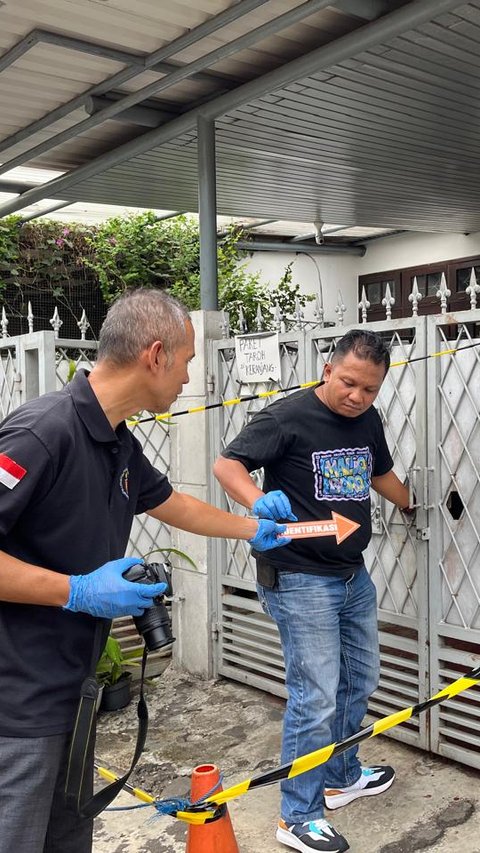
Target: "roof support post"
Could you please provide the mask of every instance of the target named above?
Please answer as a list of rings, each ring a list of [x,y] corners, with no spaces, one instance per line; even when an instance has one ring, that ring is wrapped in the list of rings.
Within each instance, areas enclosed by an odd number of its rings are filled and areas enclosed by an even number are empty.
[[[200,250],[200,282],[201,310],[218,310],[217,245],[216,175],[215,136],[215,122],[199,116],[197,120],[198,148],[198,190],[199,212]]]

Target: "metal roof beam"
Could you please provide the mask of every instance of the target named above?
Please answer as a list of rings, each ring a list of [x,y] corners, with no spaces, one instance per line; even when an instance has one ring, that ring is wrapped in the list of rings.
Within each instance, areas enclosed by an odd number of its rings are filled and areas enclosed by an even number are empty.
[[[382,42],[456,7],[459,0],[414,0],[407,5],[377,20],[339,38],[247,83],[199,108],[192,110],[164,125],[103,154],[88,163],[42,186],[24,194],[24,198],[11,201],[0,206],[0,218],[42,198],[60,195],[62,191],[90,178],[111,167],[169,141],[194,128],[199,115],[214,119],[241,105],[290,83],[356,55]]]
[[[288,242],[295,243],[311,239],[318,237],[318,232],[313,232],[308,234],[298,235],[293,238]],[[345,230],[350,227],[344,225],[326,230],[321,227],[320,232],[322,237]]]
[[[25,192],[31,189],[37,188],[39,184],[21,182],[12,180],[4,179],[0,179],[0,192],[3,193],[20,194]]]
[[[142,72],[145,67],[145,56],[123,51],[93,42],[41,29],[34,29],[0,58],[0,72],[9,67],[26,53],[39,44],[48,44],[71,50],[101,57],[132,66],[139,66]]]
[[[141,67],[131,65],[93,87],[83,94],[72,99],[26,127],[18,131],[0,143],[0,151],[4,151],[47,127],[74,111],[84,106],[86,96],[96,94],[104,94],[110,90],[134,78],[144,71],[150,69],[154,70],[159,63],[178,53],[229,24],[234,22],[270,0],[241,0],[237,3],[184,34],[168,44],[143,58]],[[38,42],[38,36],[30,34],[0,59],[0,70],[15,61]],[[31,43],[27,42],[31,36]]]
[[[331,4],[347,14],[369,21],[374,20],[402,5],[404,0],[338,0]]]
[[[12,65],[18,59],[38,44],[47,44],[70,50],[100,57],[124,64],[135,69],[136,75],[146,70],[165,75],[175,70],[182,65],[161,61],[149,68],[149,54],[137,54],[112,48],[106,45],[42,29],[34,29],[23,39],[9,51],[0,58],[0,72]],[[196,79],[212,82],[240,82],[239,79],[227,74],[217,73],[200,72],[196,75]]]
[[[243,80],[235,75],[217,71],[210,70],[206,70],[190,75],[190,79],[208,83],[216,83],[222,86],[222,88],[241,85]],[[171,73],[181,67],[184,67],[184,63],[172,62],[165,61],[158,63],[148,70],[166,75]]]
[[[113,117],[113,120],[119,122],[125,122],[145,127],[153,128],[158,127],[178,115],[178,112],[170,111],[149,107],[142,104],[125,110]],[[94,115],[104,109],[110,104],[118,100],[119,98],[102,96],[89,97],[85,105],[86,112],[90,115]]]
[[[114,48],[88,40],[40,29],[34,29],[30,35],[35,35],[38,43],[48,44],[62,48],[72,50],[90,55],[94,55],[131,66],[137,66],[141,72],[145,67],[145,54],[136,54]]]
[[[0,167],[0,175],[31,160],[69,140],[95,127],[125,110],[158,93],[173,86],[215,63],[239,51],[247,48],[270,35],[274,34],[324,8],[331,4],[331,0],[306,0],[306,2],[256,28],[185,65],[178,68],[170,74],[112,103],[99,112],[84,119],[78,123],[51,137],[11,159],[4,161]]]
[[[233,226],[238,225],[242,233],[243,232],[249,230],[255,229],[268,224],[274,223],[280,221],[277,219],[262,219],[254,222],[245,224],[239,223],[232,223]],[[217,232],[217,239],[222,239],[228,235],[229,231],[224,229]]]
[[[363,257],[366,251],[365,247],[357,244],[327,244],[317,245],[297,243],[293,244],[288,241],[277,242],[243,241],[239,241],[235,245],[238,250],[248,252],[264,251],[265,252],[280,252],[314,254],[348,254]]]
[[[33,31],[15,45],[2,56],[0,58],[0,72],[11,66],[16,60],[20,58],[39,42],[35,31]]]

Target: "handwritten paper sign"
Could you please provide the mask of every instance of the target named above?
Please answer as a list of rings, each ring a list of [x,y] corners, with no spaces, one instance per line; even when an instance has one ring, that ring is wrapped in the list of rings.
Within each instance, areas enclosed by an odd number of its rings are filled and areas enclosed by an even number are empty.
[[[278,332],[265,332],[244,335],[235,337],[236,361],[239,379],[244,383],[255,383],[270,380],[280,380],[281,376],[279,341]]]

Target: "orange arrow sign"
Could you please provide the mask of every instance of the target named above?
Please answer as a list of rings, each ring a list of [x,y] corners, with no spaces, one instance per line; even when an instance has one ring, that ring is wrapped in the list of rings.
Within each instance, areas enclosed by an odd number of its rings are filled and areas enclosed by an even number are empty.
[[[332,511],[332,519],[289,523],[283,535],[296,539],[329,536],[335,535],[337,544],[341,543],[359,528],[360,524],[337,513]]]

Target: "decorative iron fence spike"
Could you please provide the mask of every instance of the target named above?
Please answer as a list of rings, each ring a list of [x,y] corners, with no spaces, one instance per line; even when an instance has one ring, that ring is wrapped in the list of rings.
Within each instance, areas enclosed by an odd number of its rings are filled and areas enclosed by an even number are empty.
[[[231,335],[229,314],[222,308],[222,318],[220,326],[222,333],[222,338],[229,339]]]
[[[90,324],[86,315],[85,309],[83,309],[82,314],[80,319],[77,323],[78,328],[80,329],[81,335],[81,340],[85,340],[87,331],[90,326]]]
[[[359,302],[358,307],[361,311],[362,324],[367,322],[367,313],[369,308],[371,304],[367,298],[365,286],[362,286],[362,291],[360,304]]]
[[[5,311],[5,307],[2,307],[1,325],[2,333],[2,338],[7,338],[8,336],[8,326],[9,322]]]
[[[243,308],[240,304],[239,309],[239,330],[241,334],[245,334],[248,333],[248,326],[243,310]]]
[[[264,320],[260,303],[257,306],[256,316],[255,323],[257,332],[258,331],[263,331],[264,327]]]
[[[321,297],[319,294],[316,294],[315,299],[315,307],[313,311],[313,315],[319,326],[323,327],[324,323],[324,309]]]
[[[386,319],[389,320],[391,319],[392,307],[395,303],[395,299],[392,295],[389,284],[387,281],[385,292],[385,296],[382,300],[382,304],[386,309]]]
[[[413,280],[412,290],[407,299],[412,303],[412,316],[418,316],[418,304],[423,297],[418,287],[417,277],[415,276]]]
[[[304,313],[301,306],[300,301],[298,295],[295,298],[295,309],[294,313],[295,319],[294,328],[298,330],[303,330],[303,325]]]
[[[447,310],[447,300],[451,293],[447,286],[445,274],[442,272],[441,276],[441,280],[439,289],[436,294],[440,301],[441,314],[445,314]]]
[[[64,324],[59,315],[57,306],[56,306],[52,317],[49,322],[53,329],[58,336],[61,326]]]
[[[278,302],[275,303],[275,304],[273,316],[273,324],[276,331],[280,331],[281,323],[281,313],[280,308]]]
[[[346,306],[343,302],[342,292],[338,289],[337,304],[334,311],[337,313],[338,319],[338,325],[343,326],[344,319],[344,315],[346,310]]]
[[[474,266],[473,268],[472,266],[470,275],[469,284],[466,289],[467,296],[470,296],[470,305],[471,309],[476,309],[477,305],[477,294],[480,293],[480,285],[478,285]]]
[[[28,331],[29,333],[33,333],[34,329],[34,317],[31,303],[32,302],[28,301],[28,310],[27,317],[28,327]]]

